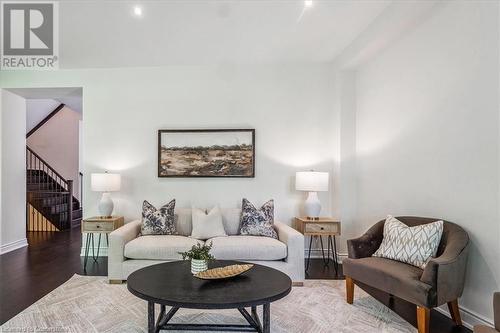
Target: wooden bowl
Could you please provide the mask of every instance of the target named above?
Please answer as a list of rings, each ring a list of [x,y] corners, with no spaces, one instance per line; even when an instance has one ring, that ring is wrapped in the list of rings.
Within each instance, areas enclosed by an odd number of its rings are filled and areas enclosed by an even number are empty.
[[[251,264],[235,264],[237,265],[232,265],[210,269],[196,274],[194,276],[200,279],[209,280],[224,279],[233,277],[241,274],[251,269],[255,265]]]

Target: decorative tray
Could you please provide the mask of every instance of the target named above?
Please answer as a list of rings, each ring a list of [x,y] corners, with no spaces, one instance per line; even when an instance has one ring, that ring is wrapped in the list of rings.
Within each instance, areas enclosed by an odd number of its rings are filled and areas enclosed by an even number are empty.
[[[196,274],[194,276],[201,279],[207,280],[224,279],[236,276],[241,274],[251,269],[255,265],[251,264],[235,264],[237,265],[232,265],[210,269]]]

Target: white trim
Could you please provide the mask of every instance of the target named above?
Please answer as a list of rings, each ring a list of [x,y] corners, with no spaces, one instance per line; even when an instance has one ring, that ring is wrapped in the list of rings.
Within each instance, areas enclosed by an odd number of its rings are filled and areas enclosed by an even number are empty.
[[[27,238],[24,238],[1,246],[0,249],[0,255],[28,246]]]
[[[348,254],[346,253],[341,253],[337,252],[337,256],[339,260],[339,263],[342,263],[343,261],[343,259],[348,258]]]
[[[108,247],[103,247],[101,246],[99,250],[99,257],[107,257],[108,255]],[[96,246],[92,247],[89,248],[89,258],[93,257],[92,256],[93,250],[95,255],[97,252],[98,247]],[[85,256],[85,247],[82,247],[80,256],[83,257]]]
[[[321,248],[315,249],[311,249],[311,259],[323,258],[322,257],[322,253]],[[337,256],[340,264],[341,262],[342,264],[343,259],[348,257],[347,253],[341,253],[337,252]],[[308,257],[309,251],[310,250],[306,248],[304,252],[304,256],[306,260]],[[333,259],[333,251],[330,251],[330,258]],[[325,255],[327,255],[327,249],[325,249]]]
[[[489,319],[475,312],[463,307],[459,308],[462,320],[464,326],[470,329],[477,325],[484,325],[493,327],[494,326],[493,322]],[[446,305],[442,306],[434,309],[451,319],[451,316]]]

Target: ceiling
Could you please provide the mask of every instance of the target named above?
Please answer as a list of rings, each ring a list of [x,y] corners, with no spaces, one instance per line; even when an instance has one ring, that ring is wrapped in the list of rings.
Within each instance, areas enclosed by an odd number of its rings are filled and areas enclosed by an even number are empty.
[[[59,8],[60,68],[87,68],[132,67],[178,65],[305,63],[330,62],[358,36],[384,9],[391,1],[379,0],[314,0],[311,8],[306,8],[303,0],[190,0],[142,1],[62,0]],[[141,6],[142,17],[134,15],[134,6]]]
[[[59,88],[11,88],[7,89],[7,90],[20,96],[26,99],[33,100],[52,99],[65,104],[73,110],[82,113],[82,105],[83,89],[79,87],[63,87]]]

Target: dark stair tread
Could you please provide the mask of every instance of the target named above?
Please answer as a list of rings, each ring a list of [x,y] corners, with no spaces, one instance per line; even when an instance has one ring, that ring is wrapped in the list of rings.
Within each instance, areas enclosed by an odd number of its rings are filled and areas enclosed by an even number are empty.
[[[68,221],[68,212],[67,197],[64,197],[64,188],[54,179],[48,174],[41,170],[27,170],[27,188],[28,192],[27,199],[30,204],[51,223],[60,230],[81,226],[82,212],[80,201],[73,196],[71,199],[73,207],[72,221]]]

